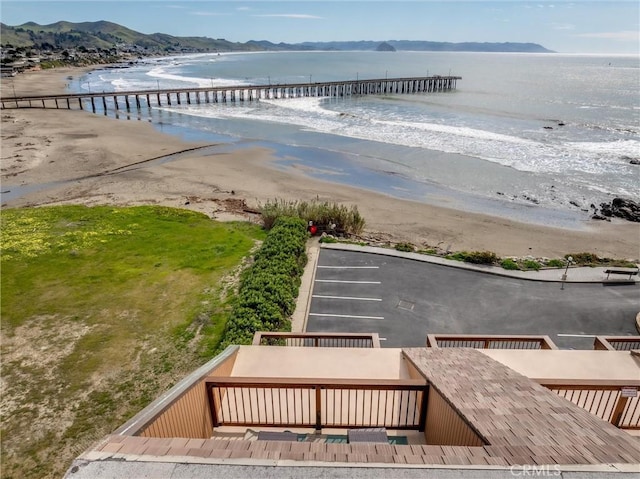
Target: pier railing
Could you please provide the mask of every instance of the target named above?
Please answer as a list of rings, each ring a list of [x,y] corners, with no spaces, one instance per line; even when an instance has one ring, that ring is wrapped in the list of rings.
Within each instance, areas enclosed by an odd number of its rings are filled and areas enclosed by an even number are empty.
[[[127,110],[182,105],[213,103],[232,103],[270,99],[306,97],[340,97],[364,95],[408,94],[453,91],[461,77],[455,76],[429,76],[420,77],[394,78],[287,84],[241,85],[195,88],[182,88],[84,93],[49,95],[1,97],[0,101],[1,109],[25,108],[76,109],[96,112],[100,110],[106,114],[108,110]]]

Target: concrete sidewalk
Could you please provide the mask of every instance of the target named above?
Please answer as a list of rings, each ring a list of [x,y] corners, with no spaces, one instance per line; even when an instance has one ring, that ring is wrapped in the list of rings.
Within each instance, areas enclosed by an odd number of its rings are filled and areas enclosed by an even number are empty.
[[[307,255],[308,259],[301,279],[301,283],[295,309],[291,317],[291,328],[292,332],[302,332],[306,330],[306,323],[310,306],[317,265],[319,256],[320,248],[319,239],[313,238],[307,242]]]

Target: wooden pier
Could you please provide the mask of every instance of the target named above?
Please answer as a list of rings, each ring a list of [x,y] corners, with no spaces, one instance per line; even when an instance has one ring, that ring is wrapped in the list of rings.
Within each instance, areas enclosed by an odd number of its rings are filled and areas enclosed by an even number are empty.
[[[0,102],[2,109],[23,108],[38,108],[100,111],[106,114],[110,110],[118,111],[169,106],[199,104],[234,103],[267,99],[310,97],[340,97],[364,95],[412,94],[450,91],[456,89],[456,82],[462,77],[452,76],[430,76],[422,77],[358,80],[291,84],[283,84],[227,86],[200,88],[166,89],[53,95],[39,96],[1,97]]]

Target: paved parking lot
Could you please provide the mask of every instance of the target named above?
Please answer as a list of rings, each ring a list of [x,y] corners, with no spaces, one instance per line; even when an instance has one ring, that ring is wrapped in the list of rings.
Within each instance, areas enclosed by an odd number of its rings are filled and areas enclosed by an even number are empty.
[[[559,283],[536,282],[502,277],[395,257],[358,252],[322,249],[319,257],[306,331],[376,332],[381,335],[383,347],[403,347],[424,346],[427,333],[506,334],[547,334],[561,348],[591,349],[594,335],[637,335],[633,322],[640,308],[640,286],[604,286],[600,284],[566,284],[562,290]]]

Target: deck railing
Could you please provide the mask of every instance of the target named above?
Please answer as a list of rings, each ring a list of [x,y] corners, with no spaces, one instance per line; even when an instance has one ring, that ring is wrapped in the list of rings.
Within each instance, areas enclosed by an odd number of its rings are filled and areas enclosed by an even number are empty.
[[[593,349],[598,350],[612,350],[621,351],[640,350],[640,336],[595,336]]]
[[[540,380],[539,383],[575,404],[606,421],[622,429],[640,429],[640,396],[638,392],[640,381],[592,381]]]
[[[359,380],[284,378],[230,378],[212,378],[206,383],[213,426],[312,427],[318,430],[324,428],[383,427],[390,429],[411,429],[423,431],[425,424],[428,387],[424,380]]]
[[[457,334],[427,334],[427,347],[434,348],[461,348],[486,349],[558,349],[549,336],[543,335],[539,336],[529,335],[479,335]]]
[[[311,347],[333,347],[356,348],[380,348],[379,334],[375,333],[302,333],[280,332],[257,332],[254,334],[253,345],[282,346]]]

